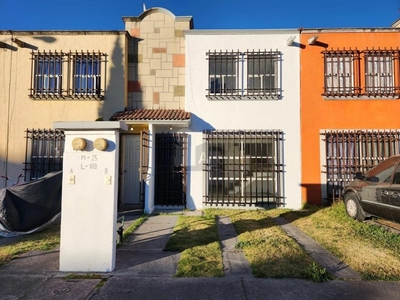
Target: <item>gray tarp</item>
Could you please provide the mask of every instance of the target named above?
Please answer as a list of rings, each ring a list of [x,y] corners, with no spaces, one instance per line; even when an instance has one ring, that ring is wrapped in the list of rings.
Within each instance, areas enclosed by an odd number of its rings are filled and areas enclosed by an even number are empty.
[[[61,209],[62,171],[50,173],[39,179],[19,185],[0,189],[0,236],[8,237],[31,233],[40,229],[46,224],[55,220],[60,215]]]

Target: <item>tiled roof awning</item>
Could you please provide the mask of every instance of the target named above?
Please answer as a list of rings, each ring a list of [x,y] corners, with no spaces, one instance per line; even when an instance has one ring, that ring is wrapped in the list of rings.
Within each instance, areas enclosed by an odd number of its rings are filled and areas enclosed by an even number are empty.
[[[138,123],[161,124],[180,124],[187,127],[190,125],[191,114],[183,110],[177,109],[135,109],[131,110],[126,110],[114,113],[110,119],[110,121],[124,121],[129,124],[130,123]]]

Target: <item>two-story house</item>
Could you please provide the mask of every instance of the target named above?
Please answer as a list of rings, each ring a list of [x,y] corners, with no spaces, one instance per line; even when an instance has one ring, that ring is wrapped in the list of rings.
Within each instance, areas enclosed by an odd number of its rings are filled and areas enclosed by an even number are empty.
[[[124,109],[127,102],[127,78],[126,74],[128,34],[124,31],[8,31],[0,31],[0,108],[0,175],[7,176],[13,181],[22,173],[25,181],[37,179],[50,172],[62,169],[62,160],[64,133],[53,128],[54,121],[83,121],[108,120],[116,110]],[[11,184],[2,178],[0,188]]]
[[[110,120],[122,120],[131,126],[132,131],[122,135],[123,144],[121,198],[124,204],[143,204],[148,213],[158,207],[201,209],[205,207],[300,207],[300,181],[299,44],[294,41],[299,39],[298,30],[270,31],[205,31],[193,30],[192,18],[188,17],[176,17],[170,12],[161,8],[153,8],[144,12],[138,17],[124,17],[125,27],[132,37],[129,47],[128,107],[123,111],[115,113]],[[136,188],[138,180],[142,185]]]
[[[399,154],[400,122],[398,115],[400,92],[400,28],[396,27],[396,22],[392,28],[338,29],[303,29],[300,36],[302,47],[300,59],[301,69],[301,106],[302,198],[304,202],[320,204],[327,200],[331,201],[340,197],[345,184],[353,179],[357,171],[364,172],[391,155]]]
[[[299,34],[297,30],[194,30],[185,32],[186,42],[186,110],[192,114],[192,121],[188,133],[190,137],[190,150],[189,154],[190,176],[188,180],[189,201],[193,207],[280,207],[301,208],[300,187],[300,107]]]

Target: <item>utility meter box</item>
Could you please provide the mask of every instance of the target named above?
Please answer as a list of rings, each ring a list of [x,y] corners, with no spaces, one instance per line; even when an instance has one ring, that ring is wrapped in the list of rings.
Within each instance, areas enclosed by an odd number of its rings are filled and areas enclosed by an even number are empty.
[[[60,256],[60,271],[89,272],[112,272],[115,266],[117,227],[118,172],[119,158],[119,135],[122,130],[127,130],[126,124],[122,122],[55,122],[54,127],[65,131],[65,145],[63,157],[63,172],[62,195]]]

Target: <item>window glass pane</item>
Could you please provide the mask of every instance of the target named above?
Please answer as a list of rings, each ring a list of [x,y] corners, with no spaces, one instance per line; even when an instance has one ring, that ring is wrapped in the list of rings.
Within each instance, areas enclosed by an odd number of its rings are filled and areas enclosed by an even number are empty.
[[[236,83],[236,77],[232,76],[226,76],[225,78],[225,82],[224,86],[225,88],[225,92],[233,92],[235,91]]]
[[[253,94],[260,94],[271,93],[275,86],[275,75],[276,63],[275,59],[272,55],[268,55],[264,53],[260,54],[249,54],[247,64],[247,87],[248,93]]]
[[[400,167],[399,165],[396,169],[396,170],[393,177],[393,184],[400,184]]]
[[[394,91],[393,86],[394,86],[393,73],[393,59],[391,53],[372,52],[366,54],[365,58],[366,62],[365,66],[366,66],[365,78],[366,86],[366,92],[371,93],[391,93]]]
[[[210,83],[210,89],[211,93],[221,93],[221,86],[220,79],[218,78],[213,78]]]
[[[261,79],[258,77],[249,77],[247,83],[248,88],[250,91],[253,90],[257,90],[261,89]]]
[[[35,64],[34,71],[35,69],[34,80],[34,94],[61,94],[61,66],[62,62],[60,57],[51,55],[46,56],[34,56]]]
[[[76,57],[75,60],[75,68],[74,79],[75,93],[80,94],[100,94],[100,63],[98,57]]]
[[[237,64],[237,54],[213,54],[209,56],[209,90],[211,94],[216,94],[233,93],[236,89],[236,84]]]
[[[352,63],[353,61],[353,55],[347,53],[336,52],[332,53],[325,53],[325,68],[326,72],[325,77],[325,92],[330,93],[335,93],[337,94],[344,93],[346,94],[354,92],[354,72]]]
[[[263,80],[264,85],[264,89],[268,90],[269,89],[274,89],[275,87],[275,77],[271,76],[268,76],[264,77],[264,82]]]
[[[379,182],[390,182],[390,179],[394,169],[397,164],[398,160],[399,159],[393,158],[384,161],[377,166],[366,174],[366,180],[369,181],[375,181],[374,177],[375,178],[379,178]]]

